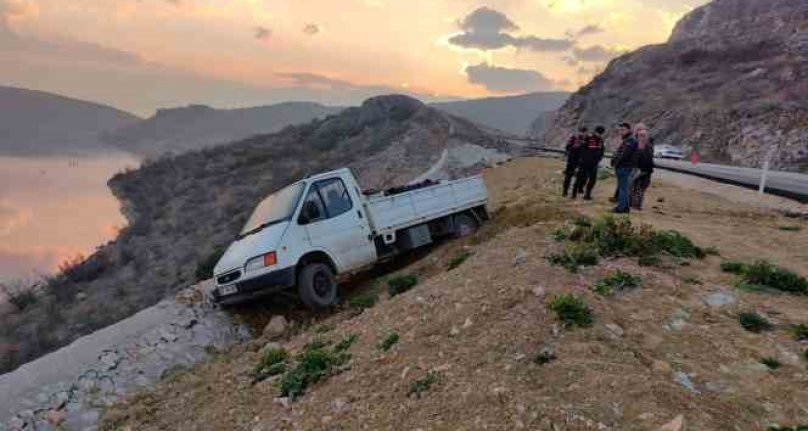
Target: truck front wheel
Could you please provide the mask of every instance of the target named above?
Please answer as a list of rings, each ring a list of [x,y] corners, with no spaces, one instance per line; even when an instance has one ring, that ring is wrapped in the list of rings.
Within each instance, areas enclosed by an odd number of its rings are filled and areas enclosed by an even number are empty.
[[[335,279],[334,273],[328,265],[320,263],[312,263],[305,266],[300,273],[298,280],[298,286],[299,294],[304,303],[311,308],[316,309],[323,309],[331,306],[336,302],[337,296],[337,285]]]

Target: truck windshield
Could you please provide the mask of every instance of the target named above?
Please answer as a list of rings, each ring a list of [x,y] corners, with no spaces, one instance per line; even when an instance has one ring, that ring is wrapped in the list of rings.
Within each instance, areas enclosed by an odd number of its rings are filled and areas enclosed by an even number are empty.
[[[289,186],[265,198],[256,208],[243,228],[239,235],[239,238],[255,233],[268,226],[291,218],[299,200],[305,187],[305,182],[300,182]]]

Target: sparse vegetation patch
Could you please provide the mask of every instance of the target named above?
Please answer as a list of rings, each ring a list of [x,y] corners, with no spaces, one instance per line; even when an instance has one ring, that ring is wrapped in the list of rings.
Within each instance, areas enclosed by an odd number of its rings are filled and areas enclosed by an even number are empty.
[[[798,225],[782,225],[777,228],[782,231],[797,232],[802,230],[802,227]]]
[[[451,271],[451,270],[455,269],[460,266],[472,255],[469,251],[463,250],[458,253],[448,262],[447,266],[447,270]]]
[[[388,292],[391,298],[409,290],[413,287],[418,283],[417,277],[414,275],[405,275],[392,278],[388,281]]]
[[[655,231],[649,225],[634,226],[629,218],[621,218],[610,216],[605,216],[595,221],[583,218],[579,219],[562,229],[556,231],[553,236],[556,240],[573,242],[583,250],[587,250],[587,256],[592,255],[596,257],[638,257],[642,266],[651,266],[659,264],[661,256],[668,256],[679,259],[704,258],[707,254],[706,250],[697,246],[688,238],[676,231]],[[569,267],[573,259],[565,258],[565,254],[551,255],[551,263],[562,265]],[[568,250],[566,256],[572,255]]]
[[[567,327],[580,327],[582,328],[591,327],[594,322],[594,316],[592,311],[585,303],[582,299],[571,294],[564,294],[553,297],[550,301],[548,306],[552,311],[556,313],[557,319]]]
[[[288,353],[283,348],[276,348],[274,349],[270,349],[263,353],[263,354],[256,365],[253,373],[254,381],[262,381],[269,377],[283,373],[286,369],[286,362],[288,358]]]
[[[592,288],[593,291],[601,295],[610,296],[622,291],[637,288],[642,285],[642,278],[622,271],[616,271],[605,278],[597,282]]]
[[[437,372],[430,370],[423,378],[416,380],[410,384],[407,395],[409,397],[421,398],[422,394],[428,391],[433,385],[439,381],[439,376]]]
[[[767,319],[755,312],[742,312],[739,316],[739,322],[742,327],[749,332],[758,333],[770,330],[774,327]]]
[[[790,331],[793,337],[797,341],[808,341],[808,325],[804,324],[791,325]]]
[[[292,368],[287,368],[277,385],[282,396],[294,399],[303,395],[308,387],[329,376],[338,373],[344,365],[350,361],[351,355],[346,352],[359,336],[352,334],[345,337],[330,350],[327,343],[320,340],[309,344],[303,350],[295,359],[296,365]]]
[[[359,309],[363,310],[375,306],[379,299],[378,291],[374,288],[371,288],[367,290],[359,293],[350,298],[348,302],[350,307]]]
[[[395,345],[398,343],[400,338],[398,334],[394,332],[395,333],[391,333],[384,338],[379,345],[379,348],[383,351],[387,352]]]
[[[747,264],[738,262],[722,262],[721,269],[725,272],[732,273],[740,276],[740,279],[736,286],[744,290],[760,291],[761,290],[776,290],[799,295],[808,295],[808,280],[794,272],[777,266],[765,260],[759,260],[751,264]]]
[[[574,273],[578,271],[580,267],[598,265],[599,258],[596,250],[585,245],[574,244],[566,248],[563,252],[551,254],[547,258],[548,262],[554,265],[561,266]]]
[[[773,357],[765,357],[760,360],[761,361],[759,362],[766,366],[771,370],[775,370],[781,367],[782,365],[780,361]]]

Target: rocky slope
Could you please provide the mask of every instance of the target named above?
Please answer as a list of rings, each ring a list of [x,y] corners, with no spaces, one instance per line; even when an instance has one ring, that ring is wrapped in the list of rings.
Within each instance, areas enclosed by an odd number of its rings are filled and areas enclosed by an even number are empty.
[[[338,113],[342,108],[323,106],[315,103],[299,102],[288,102],[269,106],[227,110],[217,109],[202,105],[193,105],[186,107],[170,109],[160,109],[153,117],[105,135],[103,141],[120,148],[140,155],[153,156],[168,152],[178,153],[233,141],[256,135],[276,132],[289,125],[305,123],[332,114]]]
[[[256,136],[239,142],[161,159],[145,164],[142,168],[112,178],[109,185],[120,200],[129,224],[113,242],[102,247],[85,262],[45,287],[45,292],[54,292],[20,314],[0,318],[0,345],[15,347],[4,352],[2,366],[8,369],[153,304],[173,292],[211,274],[207,265],[234,237],[259,200],[266,195],[310,173],[346,166],[355,169],[364,188],[377,188],[406,183],[429,172],[433,178],[456,176],[501,160],[520,149],[499,141],[468,121],[451,116],[405,96],[386,96],[368,100],[360,107],[346,109],[340,114],[299,126],[291,126],[276,134]]]
[[[494,128],[502,131],[521,136],[527,133],[533,120],[539,115],[554,111],[560,108],[569,97],[569,93],[561,92],[542,92],[513,96],[497,97],[431,104],[431,106],[452,114],[463,117],[479,124]]]
[[[138,117],[111,107],[43,92],[18,88],[0,86],[0,154],[17,155],[73,154],[99,150],[105,148],[100,138],[103,133],[132,124],[140,120]]]
[[[561,110],[553,126],[542,135],[548,144],[560,147],[570,131],[580,124],[609,126],[623,120],[648,123],[653,129],[658,143],[697,148],[704,160],[759,167],[770,147],[776,148],[772,161],[776,168],[808,172],[808,29],[808,2],[789,0],[716,0],[689,13],[677,25],[667,43],[643,48],[612,61],[605,71],[571,97]]]

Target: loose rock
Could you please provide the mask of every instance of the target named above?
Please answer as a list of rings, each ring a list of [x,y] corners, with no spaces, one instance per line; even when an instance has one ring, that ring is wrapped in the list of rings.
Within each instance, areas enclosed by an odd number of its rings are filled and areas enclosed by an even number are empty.
[[[273,341],[282,338],[286,333],[288,325],[287,320],[282,315],[278,315],[272,317],[269,322],[264,329],[263,334],[266,338]]]

